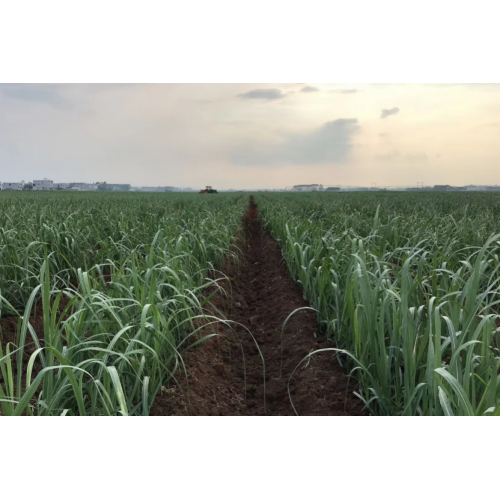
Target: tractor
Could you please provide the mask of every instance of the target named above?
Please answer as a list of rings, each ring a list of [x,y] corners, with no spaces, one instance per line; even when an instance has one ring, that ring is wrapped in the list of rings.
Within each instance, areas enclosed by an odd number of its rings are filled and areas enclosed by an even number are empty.
[[[200,194],[218,194],[217,190],[213,189],[212,190],[212,186],[206,186],[206,189],[200,191]]]

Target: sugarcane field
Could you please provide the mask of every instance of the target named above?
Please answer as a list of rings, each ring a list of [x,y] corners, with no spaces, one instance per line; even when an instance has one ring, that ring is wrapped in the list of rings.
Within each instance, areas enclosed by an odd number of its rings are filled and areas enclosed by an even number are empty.
[[[0,284],[1,298],[0,405],[2,415],[254,415],[377,415],[408,416],[499,415],[499,241],[500,194],[492,193],[361,193],[219,193],[215,196],[170,193],[4,193],[0,193]]]

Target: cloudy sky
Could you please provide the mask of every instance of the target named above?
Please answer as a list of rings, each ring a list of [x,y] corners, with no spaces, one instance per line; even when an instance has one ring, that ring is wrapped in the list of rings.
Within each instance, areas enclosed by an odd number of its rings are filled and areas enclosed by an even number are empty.
[[[130,183],[134,186],[167,185],[198,188],[207,184],[220,188],[280,188],[297,184],[321,183],[325,185],[369,185],[387,186],[424,184],[500,184],[500,84],[387,84],[263,83],[259,84],[0,84],[0,181],[9,182],[45,177],[61,182],[73,181]]]

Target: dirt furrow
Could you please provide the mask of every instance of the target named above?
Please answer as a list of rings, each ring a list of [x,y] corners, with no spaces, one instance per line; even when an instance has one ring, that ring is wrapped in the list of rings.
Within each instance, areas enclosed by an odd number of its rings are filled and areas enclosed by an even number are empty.
[[[223,282],[223,292],[215,296],[207,312],[213,313],[219,309],[231,322],[233,329],[223,324],[205,328],[203,335],[217,332],[217,336],[182,354],[188,376],[182,371],[176,372],[177,383],[173,382],[158,395],[152,409],[151,415],[295,415],[294,407],[298,415],[363,415],[363,405],[352,393],[355,389],[355,381],[346,376],[331,352],[317,354],[305,361],[288,382],[297,365],[312,351],[332,346],[324,339],[317,339],[319,335],[315,312],[308,310],[298,312],[289,320],[282,336],[282,326],[291,312],[308,306],[301,290],[290,277],[277,242],[263,229],[258,216],[258,207],[252,200],[243,220],[243,228],[240,243],[242,257],[239,267],[231,261],[222,266],[222,272],[230,279]],[[265,360],[265,384],[262,358]]]

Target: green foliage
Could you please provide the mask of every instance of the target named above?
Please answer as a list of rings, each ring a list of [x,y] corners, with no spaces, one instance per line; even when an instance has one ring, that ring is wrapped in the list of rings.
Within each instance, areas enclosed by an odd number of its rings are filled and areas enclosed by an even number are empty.
[[[188,337],[198,332],[197,318],[206,317],[200,298],[204,289],[215,282],[206,275],[223,256],[234,256],[232,243],[248,199],[240,195],[221,195],[217,197],[203,197],[187,194],[55,193],[3,193],[0,197],[0,315],[19,315],[17,340],[0,353],[0,408],[5,415],[18,415],[24,412],[31,415],[147,415],[159,389],[182,365],[180,353]],[[36,329],[28,320],[35,307],[43,311],[43,326]],[[29,343],[36,348],[28,361],[22,356]],[[42,367],[36,375],[34,367],[38,364]]]
[[[282,247],[289,269],[318,313],[321,326],[338,347],[352,354],[356,363],[348,355],[343,358],[346,368],[354,370],[360,381],[359,395],[372,413],[387,415],[491,415],[500,413],[499,334],[500,227],[500,195],[492,193],[388,193],[363,193],[259,194],[258,200],[261,216]]]

